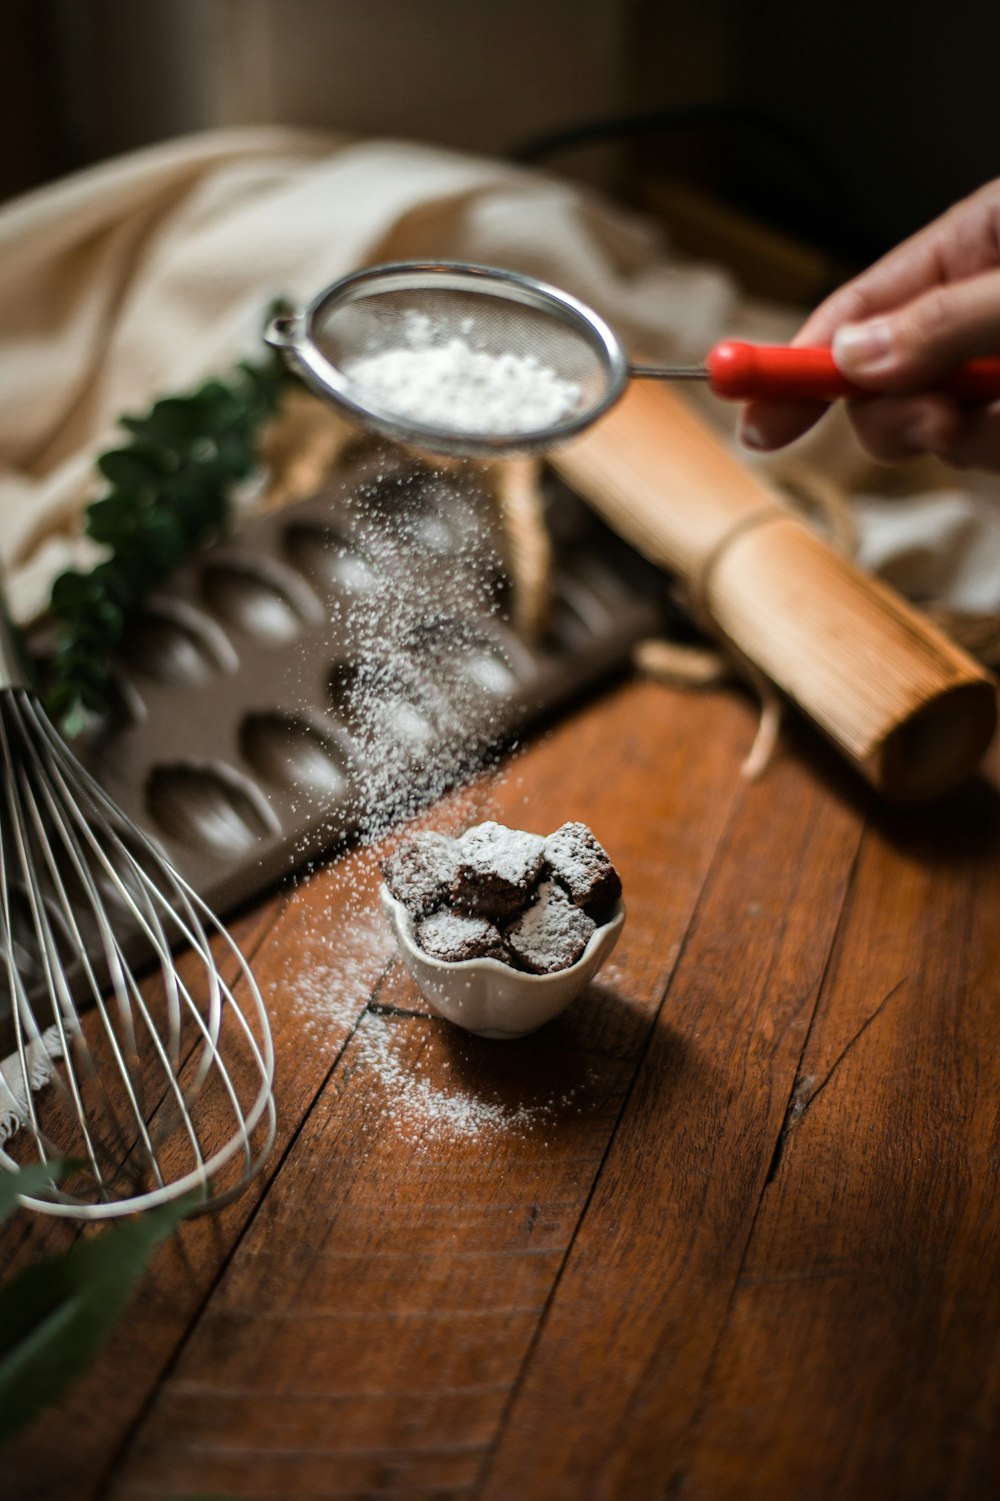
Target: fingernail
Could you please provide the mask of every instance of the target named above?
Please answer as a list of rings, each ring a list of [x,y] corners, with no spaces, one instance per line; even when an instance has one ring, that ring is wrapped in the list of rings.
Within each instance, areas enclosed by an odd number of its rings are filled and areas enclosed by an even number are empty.
[[[763,451],[767,449],[768,444],[764,434],[754,423],[743,420],[739,425],[737,435],[739,443],[746,448],[755,451]]]
[[[850,375],[876,374],[892,366],[894,355],[891,325],[885,319],[877,319],[861,324],[847,324],[838,329],[834,335],[832,347],[835,361],[844,373]]]

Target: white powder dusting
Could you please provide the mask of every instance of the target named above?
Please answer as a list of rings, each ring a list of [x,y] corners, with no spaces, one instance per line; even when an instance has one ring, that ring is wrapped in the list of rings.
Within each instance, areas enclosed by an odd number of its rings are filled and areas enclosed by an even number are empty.
[[[483,636],[479,623],[497,610],[495,561],[484,555],[485,496],[469,495],[450,475],[425,475],[415,487],[411,470],[387,453],[384,464],[365,471],[355,490],[338,504],[345,538],[340,561],[363,560],[357,584],[331,600],[331,709],[352,742],[355,764],[350,818],[363,846],[385,847],[430,802],[440,799],[472,765],[495,768],[497,731],[504,721],[510,668]],[[319,878],[332,884],[327,914],[318,911],[291,988],[302,1047],[332,1057],[350,1037],[344,1064],[365,1071],[360,1086],[388,1128],[419,1150],[455,1139],[483,1142],[536,1131],[571,1106],[571,1093],[517,1103],[500,1100],[490,1088],[452,1078],[446,1057],[431,1069],[412,1059],[412,1028],[405,1020],[381,1014],[369,1001],[396,949],[386,921],[373,900],[372,864],[377,856],[361,848]],[[451,792],[446,811],[435,812],[434,828],[456,834],[488,817],[492,788],[486,779]],[[488,651],[497,671],[492,677],[469,669]],[[445,1023],[429,1024],[435,1039]]]
[[[484,918],[443,908],[419,922],[416,932],[417,942],[424,951],[439,959],[450,961],[490,956],[502,959],[505,955],[502,939],[498,929]]]
[[[466,434],[508,436],[554,427],[579,409],[583,394],[580,384],[563,377],[531,355],[477,348],[465,338],[453,336],[438,342],[427,316],[410,311],[401,322],[402,344],[347,362],[344,368],[364,403],[428,428]]]
[[[508,930],[508,942],[516,958],[535,973],[551,973],[570,966],[579,958],[595,928],[594,922],[571,902],[569,897],[552,880],[541,883],[535,900]]]
[[[471,878],[494,875],[502,882],[512,886],[528,888],[537,877],[542,868],[545,846],[545,838],[526,831],[509,828],[495,821],[486,821],[464,833],[460,841],[460,851],[463,867],[467,867]]]
[[[302,1044],[326,1054],[348,1042],[342,1078],[345,1083],[359,1073],[353,1087],[360,1088],[381,1125],[419,1154],[453,1141],[496,1145],[502,1140],[536,1138],[540,1146],[548,1146],[548,1129],[571,1112],[580,1115],[592,1108],[592,1091],[601,1081],[592,1067],[578,1082],[564,1084],[543,1096],[512,1103],[497,1098],[486,1082],[478,1088],[452,1077],[452,1059],[464,1066],[476,1042],[463,1043],[465,1051],[455,1052],[455,1040],[437,1033],[444,1023],[430,1023],[434,1030],[422,1055],[413,1058],[413,1033],[405,1018],[384,1014],[368,1002],[378,977],[395,954],[395,945],[383,917],[359,891],[349,891],[346,913],[338,900],[337,917],[319,954],[295,976],[293,996]]]
[[[458,1086],[445,1087],[427,1077],[419,1058],[412,1064],[400,1056],[392,1019],[376,1013],[366,1016],[353,1042],[351,1052],[352,1066],[372,1073],[379,1093],[381,1118],[402,1139],[419,1150],[450,1141],[474,1139],[481,1142],[499,1136],[524,1138],[571,1109],[582,1115],[584,1107],[577,1097],[588,1092],[596,1078],[592,1070],[585,1080],[560,1090],[547,1099],[513,1105]]]
[[[291,999],[297,1013],[300,1033],[325,1051],[349,1034],[365,1007],[373,987],[395,953],[395,943],[380,912],[365,905],[360,893],[350,892],[346,909],[330,915],[328,930],[321,935],[322,942],[317,942],[317,935],[311,935],[310,949],[314,957],[296,973]]]
[[[507,705],[507,689],[497,692],[469,667],[488,649],[508,672],[512,671],[500,646],[482,635],[481,625],[500,607],[494,586],[500,556],[491,550],[488,496],[474,491],[471,482],[425,472],[415,484],[412,468],[387,468],[365,480],[344,507],[352,546],[369,560],[373,582],[366,593],[332,601],[332,628],[348,649],[332,691],[333,709],[351,736],[358,756],[354,819],[366,841],[377,839],[453,785],[462,768],[490,755]]]
[[[518,677],[502,642],[491,630],[491,617],[504,608],[503,567],[496,507],[471,473],[459,475],[421,469],[397,450],[378,449],[362,453],[331,497],[332,526],[317,572],[329,580],[329,710],[348,749],[346,788],[332,801],[328,787],[303,783],[296,790],[295,802],[329,813],[331,844],[345,826],[367,843],[378,840],[457,784],[473,767],[496,765],[501,737],[509,723],[511,689]],[[317,689],[314,660],[303,658],[298,666],[302,702],[315,704]],[[357,587],[345,585],[345,577],[359,580]]]
[[[429,1143],[455,1137],[475,1136],[499,1129],[523,1130],[540,1118],[541,1107],[519,1107],[514,1110],[495,1101],[488,1101],[461,1088],[442,1089],[422,1074],[419,1058],[412,1067],[398,1055],[393,1045],[393,1028],[389,1018],[374,1014],[367,1018],[356,1040],[355,1062],[375,1074],[381,1092],[383,1117],[394,1123],[399,1135],[408,1141]]]

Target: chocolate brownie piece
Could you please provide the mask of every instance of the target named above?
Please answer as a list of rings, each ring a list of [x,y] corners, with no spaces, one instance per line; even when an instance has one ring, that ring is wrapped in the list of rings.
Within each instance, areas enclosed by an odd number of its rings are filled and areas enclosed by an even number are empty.
[[[448,962],[458,962],[474,958],[491,957],[503,960],[507,957],[503,939],[498,929],[483,917],[451,911],[443,908],[420,921],[415,928],[418,945],[432,957]]]
[[[608,913],[621,894],[623,883],[604,849],[587,826],[579,822],[567,822],[546,839],[545,858],[548,871],[567,892],[574,904],[599,920]]]
[[[569,967],[581,956],[596,926],[593,920],[572,902],[564,890],[553,881],[545,881],[539,887],[535,901],[508,927],[505,934],[509,950],[519,967],[537,974],[552,973]]]
[[[381,869],[388,889],[414,917],[420,917],[440,906],[447,900],[458,857],[457,841],[445,835],[434,832],[422,832],[414,835],[381,862]]]
[[[451,887],[451,901],[458,908],[500,921],[508,920],[525,908],[533,893],[543,868],[545,841],[543,837],[487,821],[468,830],[458,841],[458,859]]]

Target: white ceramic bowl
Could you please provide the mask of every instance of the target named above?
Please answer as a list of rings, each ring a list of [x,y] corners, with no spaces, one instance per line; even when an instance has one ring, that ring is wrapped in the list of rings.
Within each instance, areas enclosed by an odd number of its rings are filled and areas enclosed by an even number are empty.
[[[450,963],[431,957],[417,945],[410,915],[383,883],[380,890],[382,905],[396,934],[399,950],[407,969],[435,1013],[473,1033],[493,1039],[513,1039],[532,1032],[561,1012],[591,981],[613,951],[625,921],[625,906],[619,899],[609,919],[595,930],[578,962],[566,969],[545,975],[525,974],[491,957]]]

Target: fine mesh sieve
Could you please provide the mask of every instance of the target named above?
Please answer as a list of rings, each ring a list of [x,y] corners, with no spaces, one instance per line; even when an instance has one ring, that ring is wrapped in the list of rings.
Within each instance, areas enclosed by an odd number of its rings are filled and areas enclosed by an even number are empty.
[[[354,272],[325,289],[299,314],[274,319],[265,336],[317,392],[365,428],[433,452],[478,458],[545,452],[586,429],[622,396],[630,378],[705,381],[716,396],[731,400],[770,399],[820,402],[869,399],[874,393],[855,385],[840,371],[829,348],[754,345],[731,339],[716,344],[699,365],[650,366],[631,363],[617,335],[594,310],[569,294],[525,275],[493,267],[450,262],[399,262]],[[453,371],[451,390],[437,386],[431,406],[426,395],[436,379],[426,365],[409,364],[404,390],[367,384],[355,367],[385,353],[413,347],[414,319],[422,347],[441,350],[454,340],[480,355],[530,361],[528,367],[507,369],[515,394],[522,375],[526,386],[513,410],[489,398],[496,371]],[[965,405],[979,406],[1000,397],[1000,357],[966,361],[935,386]],[[539,371],[557,386],[573,387],[553,409]]]
[[[448,262],[407,262],[374,267],[351,274],[327,288],[300,314],[274,319],[265,338],[282,351],[307,382],[363,426],[394,439],[434,451],[475,457],[544,451],[588,427],[621,396],[631,372],[621,341],[599,315],[569,294],[527,276],[495,268]],[[529,360],[560,382],[572,383],[578,389],[572,409],[543,424],[519,425],[508,431],[487,430],[478,423],[463,425],[457,408],[442,420],[428,420],[378,402],[350,370],[356,363],[386,351],[415,346],[423,338],[429,348],[444,349],[453,339],[484,355]]]

